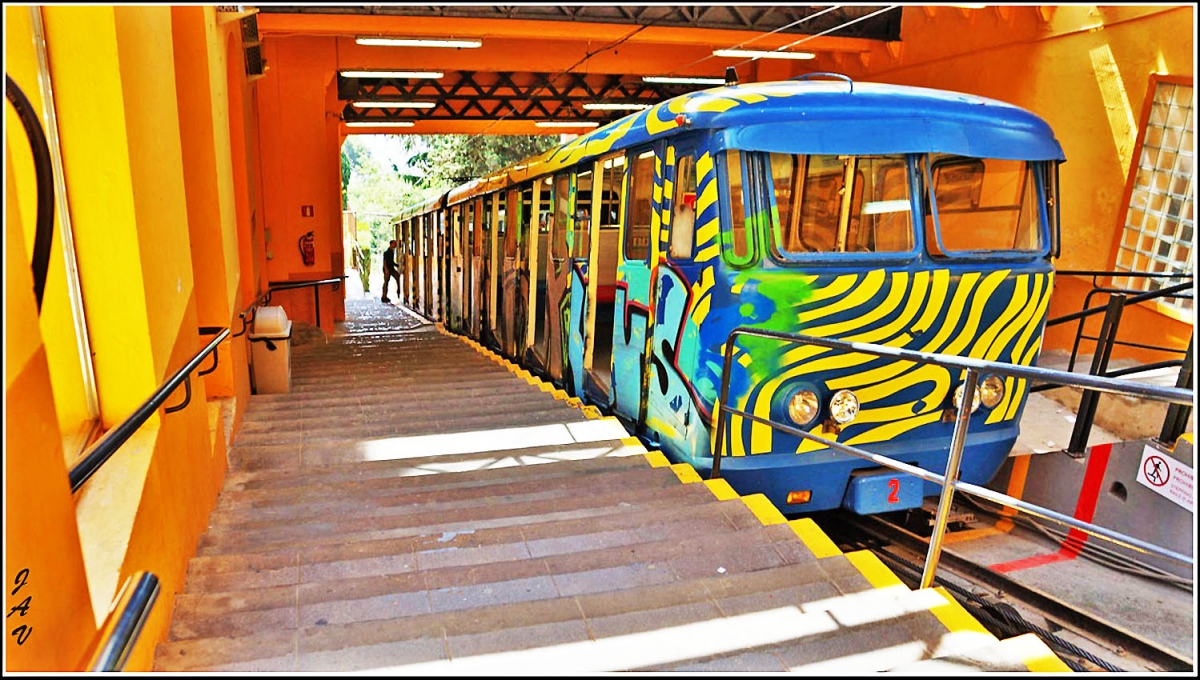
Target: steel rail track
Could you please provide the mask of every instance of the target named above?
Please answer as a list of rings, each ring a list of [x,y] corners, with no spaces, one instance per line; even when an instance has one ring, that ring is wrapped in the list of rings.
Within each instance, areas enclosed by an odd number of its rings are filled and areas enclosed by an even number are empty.
[[[1122,650],[1123,655],[1135,657],[1166,672],[1195,672],[1194,660],[1094,614],[1078,610],[1071,605],[1041,590],[1021,583],[969,560],[949,549],[943,548],[940,567],[973,584],[981,585],[1001,593],[1007,598],[1043,616],[1054,624],[1112,650]],[[830,525],[829,532],[836,542],[845,528],[858,531],[889,546],[893,546],[915,554],[918,567],[923,561],[929,540],[876,516],[857,516],[847,512],[829,516],[830,524],[843,524],[842,528]]]

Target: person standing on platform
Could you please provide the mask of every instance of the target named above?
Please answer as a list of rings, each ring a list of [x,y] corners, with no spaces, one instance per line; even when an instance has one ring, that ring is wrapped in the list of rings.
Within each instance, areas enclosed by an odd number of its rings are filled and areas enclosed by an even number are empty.
[[[396,292],[398,299],[401,293],[399,273],[396,265],[395,256],[397,244],[397,240],[391,240],[388,247],[383,254],[383,266],[384,278],[381,301],[385,303],[389,303],[388,290],[390,280],[395,278],[396,286]]]

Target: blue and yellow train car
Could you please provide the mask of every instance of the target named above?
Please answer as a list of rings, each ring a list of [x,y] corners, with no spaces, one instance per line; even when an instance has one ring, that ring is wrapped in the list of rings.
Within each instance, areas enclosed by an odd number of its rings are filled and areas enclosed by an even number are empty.
[[[718,87],[671,99],[409,210],[396,222],[397,238],[415,240],[405,251],[427,254],[420,270],[436,276],[403,298],[458,332],[470,335],[626,422],[650,443],[705,474],[712,468],[715,405],[722,385],[723,353],[731,331],[743,326],[1025,365],[1037,359],[1053,280],[1052,260],[1058,241],[1056,186],[1062,149],[1044,120],[1010,104],[959,93],[871,83],[810,79]],[[937,472],[944,470],[963,376],[941,367],[744,337],[737,342],[729,382],[730,407]],[[721,473],[739,493],[763,492],[787,513],[842,507],[865,513],[915,507],[939,488],[908,475],[883,474],[869,463],[735,415],[727,429]],[[1015,443],[1028,386],[1022,381],[984,375],[975,396],[960,478],[981,485],[991,478]]]

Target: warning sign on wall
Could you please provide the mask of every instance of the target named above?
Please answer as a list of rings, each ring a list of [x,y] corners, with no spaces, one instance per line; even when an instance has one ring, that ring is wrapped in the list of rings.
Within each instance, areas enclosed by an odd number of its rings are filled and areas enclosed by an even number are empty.
[[[1137,481],[1185,508],[1194,512],[1195,503],[1194,470],[1165,453],[1160,452],[1151,446],[1145,446],[1137,476]]]

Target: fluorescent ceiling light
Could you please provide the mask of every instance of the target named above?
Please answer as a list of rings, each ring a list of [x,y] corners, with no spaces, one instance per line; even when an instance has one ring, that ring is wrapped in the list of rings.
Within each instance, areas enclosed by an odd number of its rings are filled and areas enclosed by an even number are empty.
[[[403,71],[381,70],[344,70],[339,72],[343,77],[352,78],[412,78],[439,79],[444,77],[444,73],[437,71]]]
[[[374,46],[395,46],[428,47],[469,48],[479,48],[483,42],[478,39],[458,39],[454,38],[436,39],[389,37],[378,36],[376,37],[356,37],[356,43],[361,45]]]
[[[400,108],[423,109],[430,109],[436,106],[435,102],[390,101],[389,101],[355,101],[352,105],[356,108]]]
[[[728,49],[714,50],[712,54],[719,57],[736,57],[757,58],[780,59],[807,60],[814,59],[816,55],[810,52],[796,52],[774,51]]]
[[[409,121],[380,121],[378,122],[364,121],[345,122],[346,127],[412,127],[416,123]]]
[[[657,83],[680,84],[711,84],[720,85],[725,84],[724,78],[707,77],[661,76],[642,76],[643,82]]]
[[[541,127],[598,127],[600,123],[593,121],[537,121],[534,126]]]
[[[623,103],[584,103],[583,108],[589,110],[643,110],[651,107],[651,104]]]

